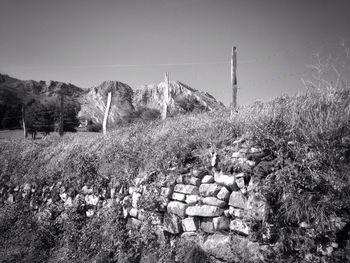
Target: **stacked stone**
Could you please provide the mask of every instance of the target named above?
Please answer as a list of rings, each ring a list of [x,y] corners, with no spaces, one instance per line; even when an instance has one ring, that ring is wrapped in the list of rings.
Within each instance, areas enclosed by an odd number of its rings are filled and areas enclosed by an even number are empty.
[[[177,234],[184,232],[195,232],[199,230],[209,233],[231,230],[242,235],[249,235],[252,221],[260,221],[264,219],[265,211],[265,202],[263,196],[254,192],[254,185],[249,176],[244,172],[232,174],[226,174],[216,171],[196,170],[184,175],[179,175],[173,187],[162,188],[163,196],[169,200],[167,207],[167,211],[164,217],[164,229],[170,233]],[[247,159],[247,155],[252,151],[243,148],[239,151],[234,153],[232,158],[232,162],[238,170],[244,166],[248,166],[253,169],[255,162]],[[253,152],[258,152],[258,148],[253,148]]]

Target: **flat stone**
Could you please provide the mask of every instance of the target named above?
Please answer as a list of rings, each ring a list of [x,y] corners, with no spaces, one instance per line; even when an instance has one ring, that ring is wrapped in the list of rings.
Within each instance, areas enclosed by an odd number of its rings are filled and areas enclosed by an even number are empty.
[[[235,191],[231,193],[229,201],[229,205],[238,208],[247,209],[247,201],[243,194],[239,191]]]
[[[213,220],[213,224],[215,231],[228,230],[230,226],[230,222],[229,218],[228,218],[224,216],[219,216],[221,217],[214,217]]]
[[[186,200],[184,201],[188,204],[196,204],[200,199],[201,201],[201,197],[198,195],[186,195]]]
[[[248,224],[244,221],[241,219],[235,219],[230,222],[230,230],[232,230],[244,235],[248,235],[250,232],[250,228]]]
[[[226,187],[231,190],[237,190],[238,188],[236,184],[236,180],[234,175],[228,175],[220,173],[215,172],[214,175],[214,179],[216,183],[220,185],[224,185]]]
[[[164,217],[164,221],[163,225],[164,227],[164,231],[166,231],[173,234],[177,234],[182,232],[181,221],[181,219],[177,216],[173,214],[165,213]]]
[[[191,206],[187,207],[185,214],[191,216],[212,217],[220,216],[222,215],[224,210],[223,209],[216,206],[202,205],[197,205],[195,206]]]
[[[227,206],[227,202],[226,202],[215,197],[205,197],[205,199],[204,197],[202,201],[204,205],[205,204],[210,205],[212,206],[215,206],[223,208]]]
[[[221,190],[221,186],[218,185],[214,183],[212,184],[204,184],[200,185],[199,190],[199,194],[202,196],[216,196],[219,192]]]
[[[181,201],[181,202],[186,200],[186,195],[181,193],[175,193],[175,191],[172,195],[172,199],[174,200]]]
[[[190,185],[178,184],[176,185],[175,186],[174,191],[180,193],[191,195],[199,194],[199,190],[197,186]]]
[[[182,220],[182,228],[184,232],[194,232],[198,230],[199,226],[199,219],[194,217],[188,217]]]
[[[265,219],[266,211],[266,205],[265,198],[260,194],[256,193],[251,195],[250,195],[248,199],[248,213],[247,213],[249,217],[259,221],[263,221]]]
[[[201,221],[200,227],[201,229],[202,230],[207,233],[214,233],[215,231],[213,223],[213,219],[211,218],[203,218]]]
[[[217,198],[219,199],[227,202],[228,201],[231,194],[231,190],[230,192],[226,187],[222,187],[218,194],[217,193]]]
[[[185,218],[185,211],[188,205],[178,201],[172,201],[168,203],[167,208],[167,212],[170,213],[177,215],[183,218],[184,216]]]
[[[202,182],[203,184],[207,184],[214,183],[215,182],[214,177],[213,175],[206,175],[202,178]]]
[[[239,218],[244,218],[247,212],[246,210],[240,208],[236,208],[231,206],[229,208],[229,213],[232,217]]]

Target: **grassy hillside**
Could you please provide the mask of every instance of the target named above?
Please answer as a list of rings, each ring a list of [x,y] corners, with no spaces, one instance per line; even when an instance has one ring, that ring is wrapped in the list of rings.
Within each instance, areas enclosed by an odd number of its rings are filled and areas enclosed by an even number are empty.
[[[278,226],[275,256],[276,260],[283,255],[290,255],[290,262],[295,262],[292,257],[301,258],[309,253],[316,253],[316,240],[324,238],[336,240],[336,233],[329,223],[337,217],[348,223],[350,218],[350,178],[348,174],[350,166],[350,89],[324,91],[310,90],[303,94],[290,97],[281,97],[269,102],[257,102],[252,105],[242,108],[230,118],[229,112],[216,112],[182,116],[160,121],[139,123],[121,127],[111,132],[106,136],[100,135],[92,137],[69,134],[61,138],[55,135],[51,135],[42,140],[35,141],[18,139],[0,141],[0,185],[12,186],[28,182],[48,185],[59,181],[78,188],[87,185],[97,187],[108,184],[127,183],[138,175],[155,171],[161,173],[174,166],[180,167],[207,164],[210,157],[209,152],[213,150],[217,151],[225,164],[225,152],[232,147],[232,142],[242,136],[272,151],[283,163],[283,168],[272,178],[263,182],[261,188],[270,204],[271,221]],[[127,255],[133,255],[149,242],[145,236],[135,235],[133,240],[118,238],[118,231],[122,231],[110,217],[101,217],[92,222],[84,224],[78,220],[59,227],[49,234],[25,216],[9,205],[1,205],[0,210],[0,256],[11,259],[11,252],[21,254],[24,262],[28,261],[34,253],[38,253],[37,258],[57,262],[67,260],[64,256],[70,255],[69,262],[80,262],[79,257],[83,257],[89,263],[102,251],[109,253],[114,250],[127,251]],[[98,239],[99,235],[90,235],[107,226],[113,227],[114,244],[111,240]],[[349,243],[344,242],[336,252],[333,260],[344,260],[350,250]],[[303,233],[295,232],[295,226],[303,222],[315,229],[314,236],[307,236]],[[70,230],[81,238],[74,249],[64,243]],[[46,244],[40,251],[35,241],[39,232]],[[34,228],[20,229],[20,220],[27,220]],[[302,247],[297,253],[293,249],[298,245]],[[20,237],[8,233],[23,233]],[[87,240],[96,243],[94,248]],[[264,175],[255,175],[258,180]],[[75,224],[79,224],[79,235]]]

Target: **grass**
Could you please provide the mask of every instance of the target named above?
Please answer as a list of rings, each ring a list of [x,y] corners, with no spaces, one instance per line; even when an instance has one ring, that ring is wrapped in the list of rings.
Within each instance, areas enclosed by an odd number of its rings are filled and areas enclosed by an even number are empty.
[[[307,253],[314,251],[318,239],[328,236],[328,240],[334,239],[334,229],[329,223],[333,217],[350,218],[350,180],[347,175],[350,157],[350,89],[341,90],[310,90],[300,95],[280,97],[268,102],[258,102],[242,108],[231,118],[228,111],[215,112],[181,116],[160,120],[125,125],[105,135],[99,134],[66,134],[61,138],[55,134],[36,141],[14,138],[0,141],[0,184],[10,186],[27,182],[39,184],[49,184],[59,181],[71,187],[79,189],[85,184],[97,187],[119,183],[127,183],[140,174],[150,173],[154,171],[163,172],[168,168],[174,166],[184,167],[190,163],[200,166],[209,164],[210,151],[215,150],[222,154],[232,146],[232,142],[242,135],[254,142],[272,150],[280,161],[286,163],[283,169],[266,178],[262,178],[261,188],[271,205],[271,222],[281,230],[280,238],[287,232],[294,243],[305,242],[309,245],[299,252],[301,257]],[[309,223],[316,233],[306,241],[302,234],[291,231],[302,222]],[[280,239],[281,248],[280,255],[291,253],[292,247]]]

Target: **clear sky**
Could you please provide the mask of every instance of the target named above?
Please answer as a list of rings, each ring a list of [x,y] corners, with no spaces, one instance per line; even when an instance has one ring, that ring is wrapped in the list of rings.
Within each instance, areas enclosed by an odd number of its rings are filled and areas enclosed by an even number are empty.
[[[169,71],[171,80],[178,80],[200,90],[207,91],[226,104],[230,102],[231,97],[230,80],[230,54],[232,45],[236,45],[238,50],[238,104],[246,104],[258,99],[265,100],[284,93],[291,94],[303,89],[300,78],[311,55],[319,46],[329,43],[337,43],[344,39],[350,43],[350,1],[330,0],[98,0],[0,0],[0,72],[22,79],[66,81],[85,88],[97,85],[104,80],[116,80],[124,82],[135,88],[145,84],[162,82],[163,72]]]

